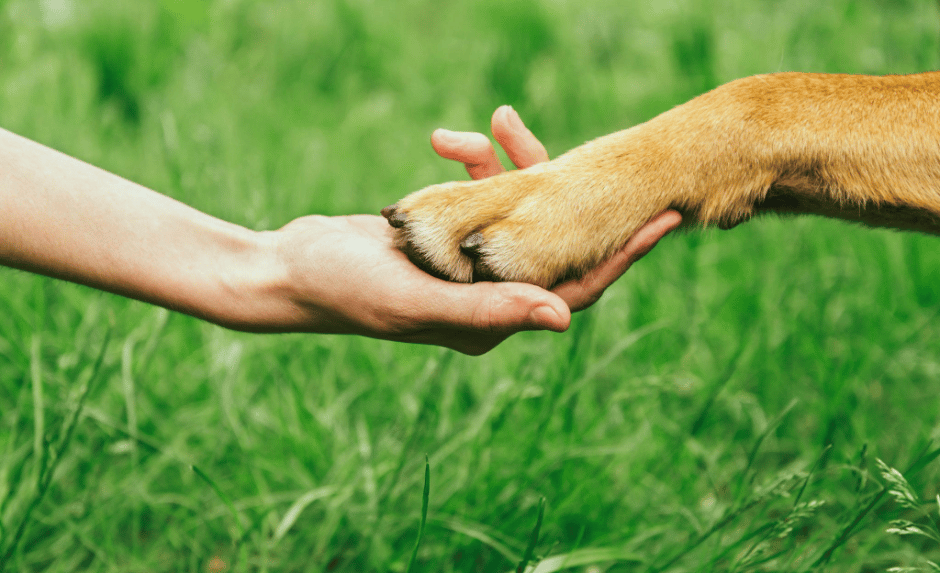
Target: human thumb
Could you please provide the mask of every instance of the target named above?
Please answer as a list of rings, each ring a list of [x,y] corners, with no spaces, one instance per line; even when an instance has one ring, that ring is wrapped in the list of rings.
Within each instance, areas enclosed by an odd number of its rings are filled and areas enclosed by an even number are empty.
[[[497,331],[547,330],[558,332],[563,332],[568,329],[571,319],[571,312],[567,304],[557,295],[530,284],[514,283],[493,283],[489,306],[488,321],[490,329]]]

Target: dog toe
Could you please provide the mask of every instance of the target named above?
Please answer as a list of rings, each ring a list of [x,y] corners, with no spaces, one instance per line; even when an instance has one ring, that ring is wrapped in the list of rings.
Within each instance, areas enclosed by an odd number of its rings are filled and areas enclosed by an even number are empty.
[[[404,227],[407,222],[407,213],[399,211],[398,204],[393,204],[384,208],[380,211],[381,215],[386,218],[392,228],[399,228]]]
[[[479,256],[484,239],[483,235],[479,232],[474,232],[465,238],[460,244],[460,248],[463,253],[471,257],[475,257]]]

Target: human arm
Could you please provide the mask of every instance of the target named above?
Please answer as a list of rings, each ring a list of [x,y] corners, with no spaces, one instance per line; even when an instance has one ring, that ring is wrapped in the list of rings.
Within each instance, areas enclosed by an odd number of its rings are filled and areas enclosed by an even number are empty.
[[[516,331],[531,329],[565,330],[570,322],[570,306],[576,310],[592,302],[617,275],[675,225],[668,221],[651,228],[649,237],[638,233],[630,250],[621,252],[580,282],[559,286],[555,294],[527,284],[455,284],[438,280],[417,269],[392,244],[386,221],[379,216],[303,217],[274,232],[255,232],[208,215],[144,187],[9,132],[0,130],[0,264],[64,279],[177,310],[236,330],[263,332],[351,333],[400,341],[437,344],[468,353],[483,353]],[[504,140],[515,150],[521,141],[531,147],[530,134]],[[458,144],[456,160],[464,158]]]
[[[244,295],[260,290],[271,289],[278,272],[276,263],[265,254],[269,242],[260,234],[203,213],[173,199],[0,128],[0,264],[79,283],[162,306],[219,323],[239,320],[229,309],[240,308],[251,314],[253,299]]]

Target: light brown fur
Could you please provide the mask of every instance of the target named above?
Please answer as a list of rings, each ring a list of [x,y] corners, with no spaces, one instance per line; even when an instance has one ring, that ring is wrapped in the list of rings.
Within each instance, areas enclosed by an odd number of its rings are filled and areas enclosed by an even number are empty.
[[[939,234],[939,72],[903,76],[871,76],[789,73],[754,76],[731,82],[632,128],[596,139],[552,161],[479,181],[435,185],[411,194],[383,212],[395,228],[397,244],[419,265],[447,279],[464,282],[488,279],[529,282],[546,287],[586,272],[618,250],[645,222],[670,207],[684,213],[684,225],[717,225],[727,229],[763,212],[824,215],[884,227]]]

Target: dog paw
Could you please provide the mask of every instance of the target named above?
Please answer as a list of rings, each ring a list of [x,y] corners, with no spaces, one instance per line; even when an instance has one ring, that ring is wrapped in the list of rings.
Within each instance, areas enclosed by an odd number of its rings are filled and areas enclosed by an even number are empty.
[[[550,162],[522,170],[501,174],[484,180],[433,185],[410,195],[381,211],[392,226],[396,244],[419,267],[441,278],[461,282],[484,281],[521,281],[548,288],[568,279],[579,277],[603,261],[623,245],[633,232],[657,213],[656,206],[634,206],[626,213],[618,194],[611,193],[611,183],[581,168],[573,169]]]

